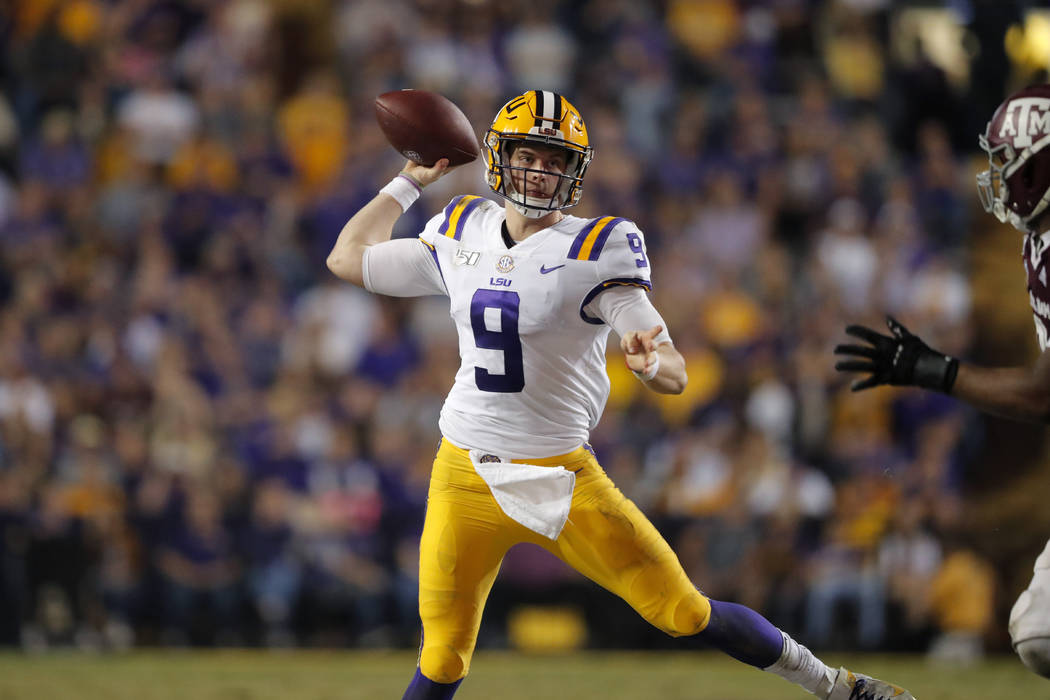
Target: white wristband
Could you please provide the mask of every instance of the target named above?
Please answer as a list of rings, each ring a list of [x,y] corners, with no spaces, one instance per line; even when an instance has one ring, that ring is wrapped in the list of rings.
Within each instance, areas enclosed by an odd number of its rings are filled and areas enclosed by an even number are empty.
[[[403,173],[400,173],[379,191],[394,198],[401,207],[403,212],[405,211],[418,199],[422,192],[422,186],[411,177]]]
[[[646,382],[653,379],[659,371],[660,361],[659,355],[657,354],[652,366],[648,372],[639,372],[632,369],[630,370],[640,381]]]

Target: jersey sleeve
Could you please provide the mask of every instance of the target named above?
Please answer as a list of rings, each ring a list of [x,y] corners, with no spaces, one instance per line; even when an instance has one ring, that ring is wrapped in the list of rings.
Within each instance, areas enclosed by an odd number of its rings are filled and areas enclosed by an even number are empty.
[[[371,246],[364,251],[362,274],[365,288],[369,291],[380,294],[403,297],[447,294],[434,239],[444,214],[438,214],[427,223],[422,233],[415,239],[395,239]]]
[[[581,231],[573,248],[578,248],[577,259],[594,261],[595,267],[595,285],[588,293],[581,304],[581,318],[590,323],[601,324],[603,320],[585,312],[588,305],[606,289],[619,286],[635,287],[649,291],[652,287],[650,274],[651,270],[643,234],[633,222],[620,218],[604,217],[591,222]]]
[[[640,287],[630,286],[614,285],[596,297],[584,310],[587,315],[599,319],[607,324],[622,338],[627,332],[646,330],[658,325],[664,328],[654,339],[657,346],[665,342],[673,343],[665,322],[644,291]]]

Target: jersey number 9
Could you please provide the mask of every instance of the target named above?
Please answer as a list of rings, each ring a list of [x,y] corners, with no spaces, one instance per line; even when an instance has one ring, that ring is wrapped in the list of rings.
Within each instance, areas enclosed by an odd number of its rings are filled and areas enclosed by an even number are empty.
[[[631,232],[627,234],[628,245],[631,251],[640,257],[635,260],[637,268],[641,268],[648,267],[647,258],[644,251],[644,247],[640,236],[637,233]]]
[[[510,393],[523,391],[524,385],[524,374],[521,342],[518,333],[518,321],[520,300],[518,292],[487,289],[478,289],[472,297],[470,309],[471,323],[476,345],[480,349],[500,350],[504,356],[504,370],[502,374],[493,373],[484,368],[475,366],[475,380],[479,391]],[[498,309],[500,316],[500,331],[489,330],[485,322],[485,312],[487,308]]]

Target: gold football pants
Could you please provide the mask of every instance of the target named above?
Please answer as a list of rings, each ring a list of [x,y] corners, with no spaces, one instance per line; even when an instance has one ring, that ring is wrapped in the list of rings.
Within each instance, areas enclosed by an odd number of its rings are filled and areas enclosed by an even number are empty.
[[[671,548],[639,509],[616,488],[591,453],[582,447],[564,456],[518,461],[544,466],[563,466],[577,474],[568,521],[555,542],[526,528],[503,513],[484,482],[475,471],[466,451],[443,440],[434,462],[420,549],[419,607],[424,630],[419,666],[424,676],[439,683],[452,683],[467,674],[479,629],[483,608],[505,553],[515,544],[529,542],[542,546],[581,573],[628,602],[646,620],[673,637],[696,634],[707,626],[711,605],[687,577]]]

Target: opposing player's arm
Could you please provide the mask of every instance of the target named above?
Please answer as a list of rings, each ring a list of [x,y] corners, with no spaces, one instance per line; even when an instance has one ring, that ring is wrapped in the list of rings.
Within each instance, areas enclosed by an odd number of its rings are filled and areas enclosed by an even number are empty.
[[[985,411],[1013,419],[1046,423],[1050,423],[1050,352],[1042,352],[1032,367],[998,368],[985,368],[969,364],[960,364],[952,395]]]
[[[1019,420],[1050,422],[1050,353],[1043,352],[1032,367],[998,368],[985,368],[965,363],[932,349],[898,322],[890,317],[887,322],[891,332],[888,336],[863,326],[851,325],[845,330],[848,334],[863,341],[864,345],[846,344],[835,347],[835,353],[846,358],[835,365],[838,371],[867,373],[852,384],[853,391],[857,391],[881,385],[917,386],[950,394],[984,411]]]
[[[326,262],[328,268],[338,277],[359,286],[364,286],[362,267],[364,251],[370,246],[390,240],[394,225],[404,210],[395,195],[382,191],[358,211],[344,226]],[[447,159],[441,159],[432,167],[428,168],[409,160],[397,178],[403,181],[403,188],[415,187],[419,190],[437,180],[450,169]],[[409,197],[409,203],[415,197]]]

